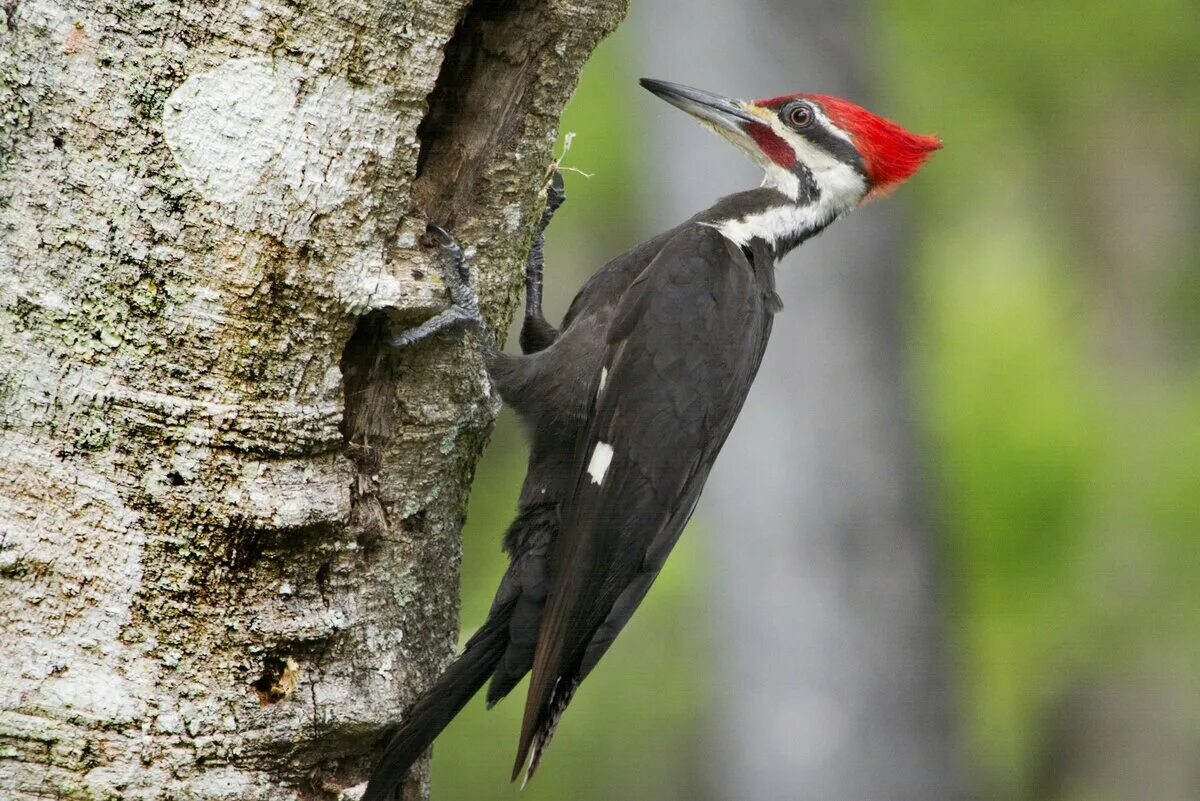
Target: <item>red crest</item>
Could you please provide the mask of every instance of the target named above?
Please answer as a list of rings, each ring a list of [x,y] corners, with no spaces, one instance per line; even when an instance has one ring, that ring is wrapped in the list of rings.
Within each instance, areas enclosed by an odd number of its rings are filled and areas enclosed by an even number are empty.
[[[874,114],[851,102],[835,96],[814,94],[788,96],[755,101],[759,105],[776,109],[788,100],[805,99],[817,104],[835,125],[848,133],[862,158],[871,187],[868,198],[886,193],[918,171],[930,154],[943,146],[941,140],[935,136],[914,134],[892,121]]]

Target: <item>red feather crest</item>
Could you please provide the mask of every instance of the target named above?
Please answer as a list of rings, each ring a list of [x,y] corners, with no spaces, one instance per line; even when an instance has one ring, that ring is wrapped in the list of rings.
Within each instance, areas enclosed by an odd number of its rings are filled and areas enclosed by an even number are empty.
[[[935,136],[913,134],[894,122],[874,114],[851,102],[835,96],[814,94],[810,95],[794,95],[757,101],[759,105],[776,109],[788,100],[806,99],[819,105],[833,123],[848,133],[863,159],[867,175],[871,183],[870,197],[886,193],[918,171],[930,154],[943,146],[941,140]]]

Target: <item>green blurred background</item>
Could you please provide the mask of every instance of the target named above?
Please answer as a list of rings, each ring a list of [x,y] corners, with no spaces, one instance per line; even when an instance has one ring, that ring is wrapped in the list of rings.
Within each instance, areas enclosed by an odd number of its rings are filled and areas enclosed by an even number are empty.
[[[905,323],[905,386],[915,414],[938,583],[936,602],[952,703],[955,760],[963,772],[953,797],[996,799],[1200,799],[1200,180],[1200,8],[1193,2],[1017,2],[877,0],[855,4],[849,20],[874,107],[916,129],[937,131],[948,146],[888,202],[901,208],[907,271],[897,302]],[[520,796],[530,801],[729,798],[711,779],[726,758],[712,736],[723,681],[715,658],[721,637],[708,625],[715,531],[704,505],[644,605],[572,704],[537,779]],[[657,40],[675,35],[651,0],[632,0],[629,21],[595,52],[562,124],[578,136],[564,163],[593,175],[568,174],[568,201],[550,231],[547,284],[550,317],[556,319],[583,278],[605,260],[655,231],[655,181],[664,180],[642,118],[655,103],[635,85]],[[467,634],[482,620],[505,561],[498,547],[524,473],[525,452],[518,426],[506,411],[478,472],[465,533],[463,627]],[[435,801],[518,797],[507,782],[522,710],[523,686],[489,714],[477,698],[437,743],[433,771]],[[831,88],[807,84],[805,75],[779,74],[767,58],[751,84],[701,87],[752,96]],[[697,57],[720,62],[724,46],[753,50],[754,41],[694,42]],[[693,2],[691,15],[733,2]],[[706,206],[716,194],[694,198],[693,211]],[[682,66],[666,79],[692,82]],[[838,224],[853,236],[858,216]],[[761,0],[767,16],[783,1]]]

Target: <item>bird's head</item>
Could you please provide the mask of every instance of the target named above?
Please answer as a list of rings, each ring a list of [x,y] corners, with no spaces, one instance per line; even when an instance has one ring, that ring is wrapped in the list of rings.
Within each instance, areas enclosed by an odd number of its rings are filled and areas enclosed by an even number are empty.
[[[819,198],[831,207],[847,209],[889,192],[917,171],[931,153],[943,145],[936,136],[917,135],[842,98],[817,94],[797,94],[750,101],[730,99],[681,85],[644,78],[640,83],[653,93],[696,117],[705,125],[747,152],[766,172],[767,182],[802,204]]]

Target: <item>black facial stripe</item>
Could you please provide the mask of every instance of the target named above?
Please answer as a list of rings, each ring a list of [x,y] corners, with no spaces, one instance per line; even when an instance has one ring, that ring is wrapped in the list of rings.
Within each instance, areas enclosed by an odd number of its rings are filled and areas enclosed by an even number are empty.
[[[820,189],[810,169],[802,161],[797,161],[792,170],[798,180],[798,190],[796,202],[801,205],[806,205],[816,202],[820,197]]]
[[[866,176],[865,167],[857,150],[850,142],[828,129],[821,121],[817,120],[808,128],[800,132],[809,141],[821,148],[840,161],[851,166],[861,175]]]
[[[791,125],[788,119],[789,114],[796,104],[784,104],[779,111],[779,116],[783,123],[838,160],[849,165],[865,178],[866,177],[865,166],[857,150],[851,143],[828,128],[817,114],[809,125],[801,128]],[[811,105],[807,101],[799,101]]]

